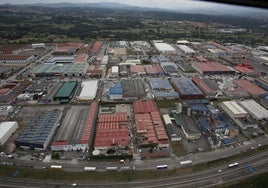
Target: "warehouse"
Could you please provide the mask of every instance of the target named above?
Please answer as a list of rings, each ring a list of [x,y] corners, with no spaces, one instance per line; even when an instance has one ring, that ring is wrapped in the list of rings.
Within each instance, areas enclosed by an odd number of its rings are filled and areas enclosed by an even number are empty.
[[[80,63],[84,64],[89,63],[87,61],[89,56],[86,54],[78,54],[80,55],[76,56],[73,62],[76,63]]]
[[[173,88],[169,82],[168,79],[156,78],[152,78],[154,79],[150,79],[149,82],[151,88],[156,99],[171,99],[178,98],[179,96],[177,92],[175,92]]]
[[[115,86],[110,88],[108,94],[110,100],[119,100],[123,99],[123,91],[122,84],[119,80],[115,85]]]
[[[68,103],[72,98],[74,94],[77,87],[77,82],[73,82],[75,81],[71,82],[67,82],[63,83],[61,87],[60,87],[56,93],[53,98],[55,101],[59,101],[61,103]]]
[[[146,75],[146,73],[143,65],[131,65],[130,67],[130,71],[132,75],[143,76],[141,75]]]
[[[170,45],[164,42],[154,42],[154,45],[159,52],[162,53],[175,53],[176,51],[177,50]]]
[[[210,97],[215,97],[218,89],[218,87],[216,83],[208,79],[204,78],[204,79],[197,77],[193,77],[192,80],[201,90],[206,96],[212,98]]]
[[[182,52],[188,55],[193,54],[197,53],[194,51],[196,50],[194,50],[191,48],[185,45],[177,45]]]
[[[172,84],[177,92],[178,92],[181,99],[200,99],[204,98],[204,95],[200,89],[189,79],[185,77],[180,77],[182,78],[172,78],[171,81]]]
[[[1,122],[0,125],[0,146],[3,146],[12,134],[16,131],[18,127],[18,123],[14,121],[11,121],[7,122]]]
[[[46,150],[54,134],[56,129],[60,122],[62,116],[62,112],[60,110],[56,109],[54,110],[40,111],[36,112],[24,129],[20,134],[15,141],[16,146],[22,148],[27,148],[39,150]]]
[[[200,139],[201,135],[201,133],[197,126],[195,122],[191,117],[183,115],[184,114],[172,114],[174,119],[175,119],[176,124],[181,127],[183,132],[185,136],[188,141],[192,141]]]
[[[192,66],[201,74],[207,75],[212,74],[235,74],[235,71],[217,62],[195,62],[191,64],[193,65]]]
[[[242,107],[237,104],[237,102],[233,101],[226,101],[221,103],[221,108],[232,118],[242,118],[248,116],[248,114]]]
[[[253,100],[251,99],[249,100],[239,101],[239,105],[241,105],[254,119],[259,120],[266,120],[267,122],[268,118],[268,110],[267,110],[259,104]]]
[[[145,67],[145,72],[146,70],[147,75],[154,76],[160,76],[164,75],[164,72],[161,67],[157,64],[156,65],[148,66]]]
[[[122,81],[123,93],[123,97],[129,99],[138,99],[142,98],[146,96],[145,87],[143,81],[140,79],[123,79]]]
[[[117,76],[119,75],[119,67],[117,66],[112,66],[111,71],[111,75],[116,77]]]
[[[81,92],[79,96],[77,96],[77,100],[84,101],[93,100],[95,99],[98,87],[98,80],[91,80],[87,81],[83,81],[81,84],[81,88],[82,88]]]
[[[50,64],[65,63],[73,63],[75,59],[75,56],[56,56],[58,57],[53,57],[49,59],[46,61],[45,60],[45,64]]]
[[[111,148],[113,149],[118,148],[124,148],[130,145],[130,142],[128,128],[128,117],[126,112],[120,112],[122,113],[103,114],[99,114],[94,146],[95,151],[96,150],[100,150],[105,151]]]
[[[255,84],[264,89],[267,91],[268,91],[268,79],[262,78],[257,79],[259,78],[255,78],[254,81]]]
[[[129,66],[127,65],[121,65],[120,64],[119,69],[120,73],[119,71],[120,76],[128,76],[129,74]]]
[[[146,147],[147,146],[151,147],[152,145],[156,145],[161,148],[168,148],[169,146],[169,142],[167,134],[163,123],[162,122],[161,117],[155,102],[151,101],[142,101],[138,100],[140,101],[134,101],[133,103],[133,107],[135,123],[137,131],[138,141],[139,139],[139,145],[142,146]]]
[[[16,64],[23,64],[31,62],[34,58],[34,55],[22,55],[0,54],[0,63]]]
[[[233,83],[237,85],[245,91],[249,93],[252,97],[256,98],[257,97],[263,96],[268,93],[263,89],[259,87],[251,82],[247,80],[237,79],[239,80],[234,80]]]
[[[84,64],[80,63],[82,64],[43,64],[33,69],[33,71],[28,75],[30,76],[34,76],[38,77],[45,76],[69,76],[73,77],[76,76],[81,77],[86,75],[89,65],[88,64]]]
[[[92,142],[95,121],[98,110],[98,106],[96,102],[92,102],[90,106],[91,107],[73,106],[71,107],[66,116],[55,138],[53,143],[51,145],[51,149],[54,151],[70,151],[81,150],[86,151],[90,146]]]
[[[101,42],[103,41],[99,41],[95,42],[93,46],[88,53],[90,54],[88,55],[97,55],[99,52],[101,48],[103,43]]]
[[[22,82],[18,84],[9,84],[5,85],[1,90],[0,88],[0,102],[11,102],[13,100],[29,86],[31,84],[28,82]],[[12,103],[13,105],[13,102]]]
[[[166,74],[170,76],[177,76],[179,73],[177,69],[177,67],[175,63],[171,62],[163,62],[160,64],[165,73]]]

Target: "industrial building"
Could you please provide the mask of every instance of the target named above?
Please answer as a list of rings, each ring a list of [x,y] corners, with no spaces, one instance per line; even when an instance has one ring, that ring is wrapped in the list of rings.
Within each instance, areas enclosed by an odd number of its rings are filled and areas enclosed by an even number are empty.
[[[25,82],[18,83],[14,83],[13,85],[13,83],[5,85],[1,90],[0,88],[0,102],[7,103],[5,102],[10,102],[12,101],[11,105],[15,103],[11,100],[13,100],[21,93],[30,85],[30,83],[25,81]]]
[[[190,79],[185,77],[180,77],[182,78],[173,78],[172,77],[171,82],[176,91],[178,92],[181,99],[200,99],[204,98],[204,94],[202,92]]]
[[[179,73],[177,69],[177,67],[175,63],[171,62],[163,62],[159,65],[161,66],[165,73],[166,74],[170,76],[177,76]]]
[[[68,64],[44,64],[40,65],[33,69],[29,75],[30,76],[38,77],[47,76],[68,76],[75,77],[73,76],[81,77],[86,75],[89,65],[90,64],[75,64],[72,63]]]
[[[191,117],[181,114],[177,114],[173,113],[172,116],[174,118],[176,125],[181,127],[184,134],[187,140],[190,141],[196,140],[200,139],[201,135],[201,133],[197,126],[195,122]]]
[[[129,75],[129,66],[127,65],[120,65],[119,68],[119,72],[120,76],[124,76],[122,77],[127,76]]]
[[[34,56],[32,55],[21,55],[5,54],[0,54],[0,65],[1,63],[12,64],[23,64],[31,62],[34,58]]]
[[[248,114],[242,107],[237,104],[237,102],[233,101],[226,101],[221,103],[221,107],[230,117],[237,118],[242,118],[248,116]]]
[[[68,103],[72,98],[74,94],[77,87],[77,82],[73,82],[75,81],[71,82],[67,82],[63,83],[61,87],[60,87],[56,93],[53,98],[55,101],[59,101],[61,103]]]
[[[54,151],[74,151],[81,150],[86,151],[90,146],[90,141],[92,141],[94,129],[94,125],[98,107],[96,102],[94,102],[89,106],[91,107],[81,106],[72,106],[69,111],[68,111],[58,132],[54,140],[51,145],[51,149]]]
[[[130,145],[130,141],[128,129],[128,117],[126,112],[119,112],[121,113],[103,114],[99,114],[98,119],[96,134],[95,138],[94,147],[95,150],[106,151],[107,149],[111,149],[124,148]]]
[[[132,75],[140,76],[145,75],[146,75],[146,73],[143,65],[131,65],[130,67],[130,71]]]
[[[268,92],[261,88],[251,82],[247,80],[237,79],[238,80],[234,80],[233,83],[240,87],[242,89],[247,92],[254,98],[258,97],[263,96],[268,93]]]
[[[169,142],[167,134],[163,123],[162,122],[161,117],[155,102],[153,101],[142,101],[138,100],[133,102],[133,110],[134,114],[135,124],[137,130],[138,142],[139,145],[144,147],[149,146],[155,145],[161,148],[168,148],[169,146]]]
[[[267,110],[255,101],[251,99],[249,100],[239,101],[239,105],[241,105],[254,119],[259,120],[266,120],[267,122],[268,118],[268,110]]]
[[[116,77],[117,76],[119,75],[119,67],[117,66],[112,66],[111,71],[111,75]]]
[[[45,64],[50,64],[65,63],[73,63],[76,57],[77,56],[55,56],[57,57],[53,57],[45,61]]]
[[[262,78],[257,79],[259,78],[255,78],[254,81],[255,84],[260,87],[266,90],[267,92],[268,90],[268,79]]]
[[[177,50],[170,45],[162,41],[153,41],[153,43],[157,50],[161,53],[175,53],[176,51]]]
[[[235,70],[233,70],[217,62],[196,62],[192,63],[192,66],[201,74],[207,75],[212,74],[235,74]]]
[[[155,98],[158,99],[171,99],[178,98],[179,96],[177,92],[175,92],[173,88],[169,82],[168,79],[158,78],[154,78],[149,80],[149,83],[152,90]]]
[[[24,129],[20,134],[15,141],[15,143],[17,147],[33,149],[40,150],[46,150],[54,134],[56,129],[60,122],[62,116],[62,112],[57,109],[53,109],[55,110],[40,111],[36,112]]]
[[[84,81],[81,83],[81,87],[82,89],[79,95],[78,97],[77,95],[77,100],[84,101],[93,100],[95,99],[98,87],[98,80],[87,80],[89,81]]]
[[[195,50],[194,50],[191,48],[185,45],[177,45],[182,52],[188,55],[195,54],[196,53]]]
[[[123,99],[123,89],[121,81],[118,81],[115,85],[114,87],[109,88],[108,95],[108,96],[110,100],[119,100]]]
[[[145,66],[145,70],[147,75],[154,76],[163,76],[164,74],[164,72],[161,67],[157,64],[155,65],[149,66]]]
[[[99,41],[95,42],[93,46],[88,53],[90,55],[97,55],[99,52],[102,46],[103,42],[102,41]]]
[[[0,106],[0,118],[2,116],[6,116],[12,113],[14,109],[14,107],[9,105],[10,106]]]
[[[89,62],[87,61],[89,56],[86,54],[80,54],[76,56],[73,62],[76,63],[80,63],[85,64]]]
[[[3,146],[13,133],[17,130],[18,126],[18,123],[15,121],[11,121],[7,122],[1,122],[0,125],[0,146]]]
[[[123,79],[122,82],[123,93],[123,97],[127,99],[138,99],[142,98],[146,96],[145,87],[143,81],[140,79]]]
[[[193,77],[192,80],[201,90],[208,98],[215,97],[219,88],[218,89],[217,83],[216,83],[209,79],[196,77]]]

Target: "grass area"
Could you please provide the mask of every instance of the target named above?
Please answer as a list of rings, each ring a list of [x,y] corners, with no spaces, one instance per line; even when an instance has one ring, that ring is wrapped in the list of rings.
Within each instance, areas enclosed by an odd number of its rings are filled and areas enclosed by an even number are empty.
[[[156,101],[156,103],[159,109],[160,108],[165,108],[174,107],[176,102],[178,102],[178,100],[160,100]]]
[[[171,142],[174,154],[177,156],[186,155],[187,153],[187,151],[184,147],[182,143],[183,142],[178,141],[176,142]]]

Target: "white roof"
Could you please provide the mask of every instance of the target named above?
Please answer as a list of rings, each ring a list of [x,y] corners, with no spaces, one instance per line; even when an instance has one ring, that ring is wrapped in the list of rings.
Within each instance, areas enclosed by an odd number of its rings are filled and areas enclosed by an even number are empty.
[[[268,118],[268,110],[267,110],[259,104],[253,100],[251,99],[249,100],[242,101],[241,100],[240,105],[244,107],[246,111],[248,111],[252,116],[258,120],[265,119],[263,118]]]
[[[235,102],[233,101],[226,101],[222,103],[235,115],[243,114],[247,114],[247,112],[240,106]]]
[[[4,122],[0,123],[0,138],[2,138],[8,131],[14,127],[16,127],[17,130],[18,126],[18,125],[16,121],[11,121],[7,122]]]
[[[190,42],[186,40],[179,40],[178,39],[177,44],[189,44]]]
[[[176,50],[170,45],[166,43],[154,43],[154,44],[158,51],[164,52],[168,52],[172,51],[175,52]]]
[[[112,66],[111,73],[118,73],[119,71],[119,67],[117,66]]]
[[[80,100],[93,100],[95,98],[98,87],[98,80],[91,80],[89,81],[85,81],[81,83],[82,90],[80,94],[77,98]]]
[[[185,53],[196,53],[195,50],[194,50],[191,48],[185,45],[178,45],[179,48]]]

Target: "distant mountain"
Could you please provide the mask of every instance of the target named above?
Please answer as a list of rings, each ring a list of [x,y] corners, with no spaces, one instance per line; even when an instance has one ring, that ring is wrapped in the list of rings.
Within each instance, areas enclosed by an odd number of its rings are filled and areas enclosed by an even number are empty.
[[[118,8],[120,9],[125,8],[129,8],[133,6],[131,6],[126,4],[114,2],[108,2],[90,3],[72,3],[65,2],[61,3],[45,3],[27,4],[23,4],[26,6],[38,6],[47,7],[56,8],[73,7],[88,7],[105,8]]]

